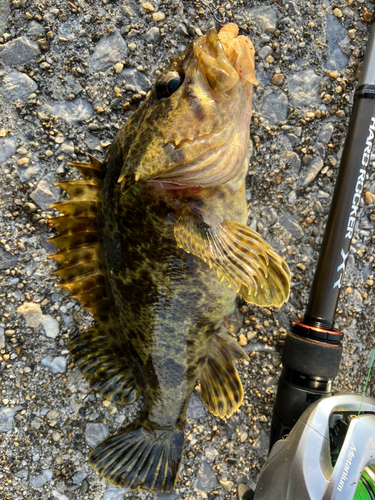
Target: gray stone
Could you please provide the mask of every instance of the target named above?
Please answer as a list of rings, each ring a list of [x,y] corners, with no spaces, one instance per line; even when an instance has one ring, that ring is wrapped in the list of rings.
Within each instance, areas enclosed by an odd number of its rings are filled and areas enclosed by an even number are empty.
[[[43,321],[43,328],[46,336],[53,339],[57,337],[59,333],[59,322],[50,315],[48,314],[44,316]]]
[[[303,180],[301,182],[302,187],[306,187],[313,182],[323,167],[324,163],[322,158],[319,156],[315,156],[309,165],[309,168],[307,173]]]
[[[52,490],[52,496],[57,499],[60,500],[70,500],[70,498],[56,490]]]
[[[182,24],[179,24],[176,30],[176,34],[182,36],[189,36],[186,26]]]
[[[319,131],[318,138],[319,136],[319,141],[323,143],[324,144],[328,144],[330,140],[334,130],[334,127],[332,123],[328,122],[323,124],[322,125]]]
[[[272,49],[270,46],[266,45],[259,50],[257,55],[262,59],[266,59],[265,58],[272,53]]]
[[[252,22],[256,27],[261,29],[261,31],[266,32],[274,32],[276,28],[277,18],[277,12],[275,8],[267,6],[261,6],[259,7],[251,8],[247,10],[249,17]]]
[[[0,327],[0,349],[4,349],[5,347],[5,337],[4,328],[2,327]]]
[[[9,269],[15,266],[18,261],[18,258],[14,256],[10,253],[5,251],[0,248],[0,270],[5,269]]]
[[[31,180],[34,176],[35,178],[40,170],[40,167],[37,165],[31,165],[30,167],[26,168],[18,167],[17,171],[21,182],[25,182]]]
[[[160,31],[158,27],[153,27],[149,29],[146,34],[146,38],[147,42],[152,43],[159,39],[160,35]]]
[[[13,419],[17,412],[23,409],[20,405],[12,408],[0,408],[0,433],[3,433],[11,431],[13,427]]]
[[[287,117],[288,109],[288,101],[285,93],[282,92],[278,93],[273,93],[269,94],[263,99],[263,103],[261,107],[260,111],[264,119],[268,121],[269,125],[274,125],[282,121]]]
[[[39,419],[33,419],[30,423],[31,427],[32,427],[37,430],[41,427],[42,421]]]
[[[3,163],[14,154],[17,148],[18,142],[18,140],[14,137],[3,137],[5,138],[0,138],[0,163]]]
[[[93,70],[98,71],[105,70],[126,57],[128,50],[125,42],[120,33],[117,30],[114,34],[100,40],[96,46],[93,54],[90,59],[90,65]]]
[[[147,91],[151,88],[151,83],[149,79],[145,75],[134,68],[126,68],[118,75],[117,80],[120,84],[124,80],[126,85],[131,85],[137,90]]]
[[[26,469],[22,469],[18,471],[15,474],[15,476],[21,479],[27,479],[28,477],[28,471]]]
[[[74,322],[73,316],[69,315],[62,314],[62,319],[65,325],[69,327],[73,326]]]
[[[294,171],[298,172],[300,168],[301,164],[301,160],[297,153],[296,153],[292,151],[289,151],[284,155],[286,163],[290,165],[294,170]]]
[[[219,484],[214,472],[211,467],[207,460],[204,460],[201,464],[198,474],[197,479],[196,489],[200,491],[206,492],[216,488]]]
[[[110,485],[106,491],[104,493],[100,500],[124,500],[125,496],[125,494],[129,492],[129,490],[127,489],[123,489],[117,488],[111,485]]]
[[[85,136],[84,142],[90,150],[97,150],[101,151],[102,150],[100,138],[97,137],[88,133],[86,133],[86,138]]]
[[[291,95],[294,106],[305,106],[318,103],[319,96],[318,93],[319,84],[320,80],[318,76],[312,68],[308,68],[304,70],[296,73],[292,76],[288,78],[289,91]]]
[[[201,398],[194,393],[192,393],[191,399],[190,399],[187,411],[187,418],[190,419],[195,420],[206,415],[206,410]]]
[[[329,52],[330,54],[325,64],[325,68],[329,70],[343,70],[347,66],[348,62],[348,58],[342,51],[339,44],[345,40],[346,36],[346,31],[345,27],[341,25],[340,21],[333,15],[327,15],[327,21],[326,36],[328,43]]]
[[[30,36],[35,36],[44,35],[45,33],[44,27],[39,23],[33,20],[28,23],[28,29],[27,34]]]
[[[78,471],[73,475],[71,479],[72,479],[73,484],[80,484],[87,476],[87,474],[81,471]]]
[[[80,34],[79,30],[77,30],[77,26],[76,23],[64,22],[60,24],[59,23],[58,32],[59,37],[63,37],[69,41],[74,41]],[[81,34],[83,31],[82,29]]]
[[[51,356],[47,356],[41,360],[41,365],[48,369],[50,371],[54,374],[63,373],[65,373],[67,364],[66,360],[63,356],[59,356],[54,358]]]
[[[104,424],[100,423],[90,423],[86,425],[85,436],[86,444],[92,448],[94,447],[109,436],[108,426]]]
[[[315,150],[316,155],[317,155],[324,160],[326,153],[326,148],[322,143],[318,142],[313,145],[313,149]]]
[[[265,87],[265,86],[270,84],[271,82],[271,76],[269,72],[264,70],[262,66],[259,66],[261,67],[257,68],[256,76],[259,86],[259,88]]]
[[[51,480],[53,476],[53,471],[48,469],[45,469],[41,474],[30,479],[30,483],[36,488],[40,488],[45,484]]]
[[[299,139],[295,134],[291,133],[286,133],[286,137],[287,137],[291,144],[291,146],[293,146],[300,141],[299,140]]]
[[[286,213],[280,220],[280,225],[284,227],[291,235],[297,239],[298,239],[302,238],[304,234],[303,230],[296,219],[292,214],[288,213]]]
[[[4,34],[6,32],[7,28],[8,19],[10,15],[11,10],[10,9],[10,1],[8,0],[0,0],[0,36]]]
[[[261,220],[263,224],[267,226],[271,226],[276,222],[278,217],[277,213],[274,208],[270,207],[265,207],[262,212],[262,216]]]
[[[6,76],[3,81],[3,95],[6,100],[10,101],[14,101],[18,99],[25,100],[35,91],[38,87],[34,80],[29,77],[25,74],[17,71],[13,71]]]
[[[300,15],[300,12],[297,6],[295,1],[291,0],[288,0],[286,3],[286,4],[289,8],[289,12],[293,15]]]
[[[26,36],[23,36],[10,41],[4,45],[0,46],[0,57],[5,65],[12,66],[17,66],[25,64],[32,61],[36,57],[40,54],[39,45],[31,40]]]
[[[47,113],[62,119],[70,125],[73,125],[81,121],[87,120],[91,118],[94,114],[93,109],[91,105],[86,99],[81,98],[77,98],[71,101],[53,102],[47,102],[39,107],[39,114],[45,114]]]
[[[73,155],[74,153],[74,144],[73,140],[66,140],[61,146],[61,151],[69,155]]]
[[[55,178],[54,174],[51,172],[41,179],[36,188],[30,195],[31,199],[41,208],[45,210],[49,209],[50,205],[58,201],[60,193],[60,189],[56,186],[54,186]]]

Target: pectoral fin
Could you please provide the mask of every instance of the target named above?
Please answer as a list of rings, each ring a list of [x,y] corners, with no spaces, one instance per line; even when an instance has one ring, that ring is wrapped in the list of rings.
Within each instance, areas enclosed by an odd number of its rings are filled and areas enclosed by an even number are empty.
[[[200,215],[196,214],[190,207],[184,207],[175,225],[174,234],[178,245],[186,251],[200,258],[216,271],[218,275],[229,282],[229,286],[234,286],[246,301],[261,306],[280,306],[288,299],[290,283],[290,271],[284,260],[274,252],[258,233],[239,223],[226,220],[214,227],[209,226]]]

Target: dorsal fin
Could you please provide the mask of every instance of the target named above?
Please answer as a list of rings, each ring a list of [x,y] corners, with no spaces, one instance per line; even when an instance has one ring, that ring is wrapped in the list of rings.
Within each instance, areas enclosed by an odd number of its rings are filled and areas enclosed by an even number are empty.
[[[85,180],[92,180],[96,179],[99,180],[103,179],[105,175],[105,171],[104,164],[89,154],[87,154],[90,160],[89,164],[78,162],[68,162],[68,164],[75,167],[81,174]]]
[[[84,179],[55,183],[69,194],[70,199],[51,205],[65,215],[50,220],[60,234],[48,240],[58,247],[59,251],[49,257],[59,262],[59,268],[55,273],[61,280],[59,286],[69,291],[72,297],[80,301],[81,305],[93,314],[97,322],[96,327],[84,332],[80,332],[70,343],[71,354],[92,387],[112,401],[126,404],[134,402],[141,392],[122,356],[121,346],[116,339],[116,335],[110,325],[109,302],[107,298],[105,279],[102,267],[101,253],[97,232],[97,205],[102,195],[104,172],[99,161],[90,156],[91,164],[69,163],[80,171]]]
[[[55,183],[68,193],[70,198],[57,203],[50,206],[65,214],[50,221],[58,231],[59,235],[47,240],[59,248],[58,252],[50,256],[60,264],[60,268],[55,273],[63,280],[59,285],[69,291],[73,297],[80,301],[83,306],[92,312],[97,320],[105,313],[108,306],[103,272],[102,271],[97,233],[97,223],[96,218],[98,201],[102,194],[104,173],[101,162],[88,155],[91,161],[89,164],[79,163],[69,163],[79,170],[84,179]]]

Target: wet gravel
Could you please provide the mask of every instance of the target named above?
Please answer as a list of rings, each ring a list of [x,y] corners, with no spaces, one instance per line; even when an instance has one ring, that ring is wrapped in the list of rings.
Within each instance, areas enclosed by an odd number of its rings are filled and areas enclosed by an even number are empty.
[[[56,285],[55,263],[47,258],[54,247],[46,241],[54,232],[48,220],[58,214],[48,207],[62,196],[54,181],[78,176],[66,162],[84,160],[87,152],[101,159],[117,132],[144,99],[157,75],[174,55],[215,23],[208,7],[200,1],[153,0],[141,3],[134,0],[68,1],[52,0],[0,0],[0,315],[0,497],[5,500],[31,499],[90,500],[235,498],[235,486],[242,481],[254,486],[267,453],[270,422],[284,339],[292,320],[303,316],[337,172],[374,6],[370,0],[309,2],[297,0],[221,2],[228,20],[238,23],[242,33],[250,35],[256,48],[256,67],[259,84],[254,95],[254,113],[251,128],[252,153],[247,184],[249,223],[286,258],[293,275],[290,302],[281,308],[257,308],[239,301],[239,309],[231,321],[231,328],[251,358],[238,364],[246,395],[241,409],[226,422],[208,414],[198,395],[194,394],[189,407],[184,460],[176,491],[168,495],[126,492],[109,486],[87,464],[88,451],[100,440],[133,419],[140,406],[118,407],[92,392],[69,356],[68,341],[73,332],[86,330],[92,317]],[[374,342],[374,281],[375,159],[373,155],[347,268],[335,326],[345,333],[343,362],[336,386],[356,392],[362,391]],[[367,393],[374,395],[375,375],[371,375]]]

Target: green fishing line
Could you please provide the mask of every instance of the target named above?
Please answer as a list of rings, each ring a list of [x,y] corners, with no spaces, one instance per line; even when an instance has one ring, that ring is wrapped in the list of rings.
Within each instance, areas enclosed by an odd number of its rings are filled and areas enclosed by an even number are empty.
[[[372,358],[370,364],[370,366],[368,372],[367,377],[362,395],[361,401],[359,409],[358,416],[360,415],[363,399],[365,395],[366,390],[370,375],[371,370],[375,355],[375,348],[373,351]]]

